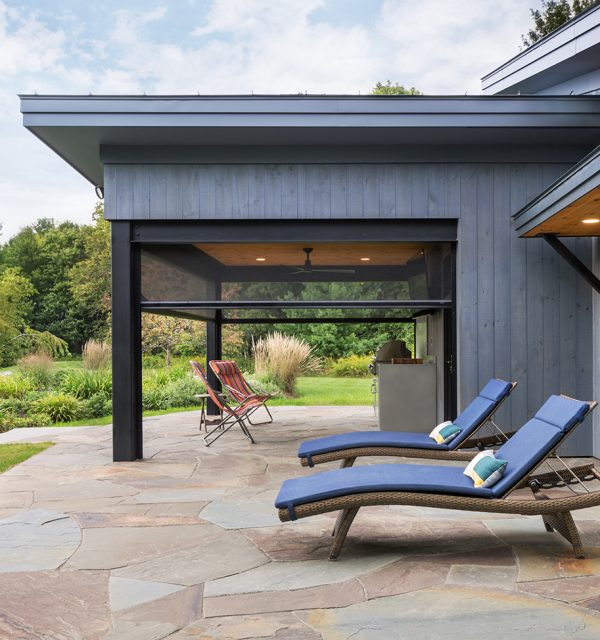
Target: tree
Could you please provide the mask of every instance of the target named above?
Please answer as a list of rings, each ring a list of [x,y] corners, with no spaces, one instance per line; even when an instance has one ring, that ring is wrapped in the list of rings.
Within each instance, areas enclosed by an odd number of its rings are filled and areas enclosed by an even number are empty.
[[[103,218],[103,205],[98,203],[93,214],[94,226],[87,228],[87,232],[84,242],[84,258],[72,266],[68,275],[68,285],[72,294],[76,309],[79,316],[85,318],[85,331],[80,339],[84,342],[91,338],[101,340],[107,339],[110,331],[111,289],[111,266],[110,223]]]
[[[404,86],[397,83],[393,84],[389,79],[385,83],[377,82],[370,93],[376,95],[423,95],[420,91],[414,87],[407,89]]]
[[[541,10],[530,10],[534,24],[533,28],[528,31],[526,36],[522,36],[523,46],[528,47],[540,40],[557,29],[569,20],[586,10],[598,4],[600,0],[560,0],[542,0],[542,6]]]
[[[200,322],[155,314],[146,313],[142,314],[142,350],[146,353],[164,352],[166,366],[170,366],[173,355],[177,347],[183,343],[193,340],[204,347],[205,341],[205,324]]]
[[[0,307],[2,311],[0,318],[0,365],[12,364],[18,356],[27,351],[43,350],[53,355],[65,355],[67,348],[66,343],[49,332],[45,331],[40,332],[33,329],[27,325],[26,319],[31,303],[31,298],[35,293],[35,289],[29,279],[21,273],[19,269],[10,267],[4,270],[0,277]]]

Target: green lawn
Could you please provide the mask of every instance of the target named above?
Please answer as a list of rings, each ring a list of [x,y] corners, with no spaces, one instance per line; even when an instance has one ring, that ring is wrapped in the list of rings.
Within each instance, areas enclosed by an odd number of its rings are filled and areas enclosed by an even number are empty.
[[[275,398],[269,401],[269,406],[298,406],[349,405],[353,406],[362,405],[372,405],[373,401],[371,390],[371,378],[343,378],[321,377],[301,377],[298,382],[297,391],[297,396],[292,398]],[[52,426],[93,426],[110,424],[113,416],[106,416],[101,418],[83,420],[66,423],[59,423]],[[189,407],[172,408],[164,410],[144,412],[144,417],[163,415],[171,413],[194,410],[199,407],[191,406]]]
[[[4,444],[0,445],[0,473],[5,471],[53,445],[51,442],[44,442],[35,444],[25,443],[18,443]]]
[[[268,402],[270,406],[284,406],[288,405],[299,406],[330,405],[372,405],[373,401],[371,390],[372,378],[344,378],[322,377],[302,377],[298,379],[297,392],[297,397],[291,398],[275,398]]]

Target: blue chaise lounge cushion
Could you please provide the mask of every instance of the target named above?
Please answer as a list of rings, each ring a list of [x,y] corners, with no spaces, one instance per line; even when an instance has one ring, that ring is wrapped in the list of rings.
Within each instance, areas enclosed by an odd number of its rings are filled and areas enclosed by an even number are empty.
[[[522,478],[530,472],[548,455],[552,452],[563,436],[569,432],[574,426],[582,421],[589,410],[589,403],[580,401],[562,396],[553,395],[545,402],[532,419],[520,428],[518,432],[496,451],[496,457],[508,461],[504,476],[491,488],[494,496],[499,497],[503,495],[508,491]]]
[[[383,491],[405,491],[485,497],[492,497],[491,489],[475,488],[471,479],[464,475],[462,467],[452,467],[429,465],[395,464],[378,464],[361,466],[324,472],[300,478],[295,478],[284,481],[275,503],[276,508],[288,508],[293,520],[293,510],[295,506],[329,498],[360,493]]]
[[[482,422],[510,392],[512,388],[512,383],[497,379],[491,379],[482,389],[480,393],[453,422],[463,430],[456,437],[447,444],[437,444],[425,434],[410,432],[369,431],[354,432],[314,439],[301,443],[297,454],[301,458],[307,458],[311,465],[311,456],[350,448],[371,447],[397,447],[440,450],[452,450],[471,435]]]

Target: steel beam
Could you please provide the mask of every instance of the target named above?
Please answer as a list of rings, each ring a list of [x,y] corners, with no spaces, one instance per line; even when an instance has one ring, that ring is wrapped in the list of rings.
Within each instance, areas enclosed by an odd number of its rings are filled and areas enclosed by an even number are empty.
[[[600,293],[600,279],[564,244],[560,240],[555,234],[546,234],[543,237],[550,246],[582,277],[589,283],[596,292]]]

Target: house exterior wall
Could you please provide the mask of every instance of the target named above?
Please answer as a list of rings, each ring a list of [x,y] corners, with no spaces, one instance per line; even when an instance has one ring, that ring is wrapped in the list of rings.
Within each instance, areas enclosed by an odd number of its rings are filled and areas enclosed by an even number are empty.
[[[174,221],[220,219],[318,219],[449,218],[458,219],[457,282],[457,318],[459,407],[464,406],[492,375],[520,382],[518,387],[497,418],[499,426],[518,426],[531,416],[549,394],[559,392],[585,399],[593,398],[592,294],[589,286],[541,239],[519,239],[511,226],[511,216],[569,168],[570,164],[512,163],[442,164],[438,163],[334,164],[106,164],[105,169],[105,214],[109,220],[169,220]],[[581,427],[567,445],[566,454],[591,455],[593,433],[590,424]],[[585,263],[592,264],[592,242],[587,238],[566,242]]]

